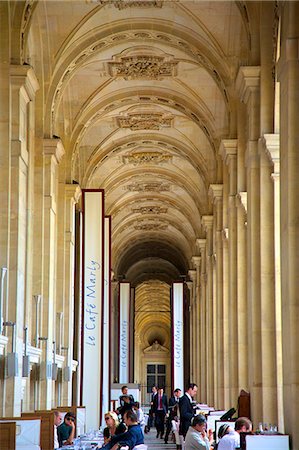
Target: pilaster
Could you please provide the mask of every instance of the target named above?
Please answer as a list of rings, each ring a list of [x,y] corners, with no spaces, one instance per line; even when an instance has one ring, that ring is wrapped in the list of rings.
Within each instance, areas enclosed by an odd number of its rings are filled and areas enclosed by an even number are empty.
[[[215,401],[214,396],[214,374],[215,376],[213,365],[215,355],[214,354],[214,337],[213,333],[214,317],[213,311],[214,307],[213,290],[213,260],[212,262],[213,254],[213,223],[214,219],[212,215],[206,215],[201,217],[203,226],[206,231],[207,239],[206,249],[207,279],[206,313],[206,325],[207,353],[206,357],[207,377],[207,382],[208,404],[214,404]]]
[[[41,336],[47,340],[48,344],[43,346],[43,359],[46,364],[52,360],[52,343],[55,339],[55,316],[56,294],[56,287],[55,283],[56,277],[57,251],[57,218],[58,184],[58,166],[64,154],[64,148],[60,139],[44,139],[43,144],[43,240],[42,293]],[[45,376],[40,385],[40,403],[39,407],[42,409],[50,409],[52,406],[51,402],[53,395],[53,384],[50,376]]]
[[[206,329],[207,288],[206,283],[207,283],[206,268],[206,239],[197,239],[196,243],[199,249],[201,257],[200,274],[200,314],[199,318],[200,322],[200,343],[206,343],[207,330]],[[207,377],[206,356],[207,352],[206,345],[202,345],[200,355],[200,381],[199,388],[201,401],[207,402]]]
[[[248,306],[249,304],[248,319],[248,335],[253,357],[249,361],[249,387],[252,398],[252,417],[255,424],[263,420],[262,395],[262,358],[260,349],[261,347],[261,307],[260,300],[261,292],[260,263],[260,164],[258,152],[258,140],[260,136],[260,67],[241,67],[237,76],[236,85],[240,98],[246,105],[247,110],[248,128],[246,157],[247,175],[248,208],[247,245],[247,257],[248,261],[247,270]]]
[[[216,289],[215,328],[215,334],[214,339],[215,347],[214,351],[217,356],[215,359],[215,368],[217,392],[216,397],[217,401],[215,407],[220,408],[224,408],[224,371],[223,367],[224,362],[223,339],[223,247],[222,243],[223,221],[223,184],[212,184],[209,188],[209,194],[213,202],[216,240],[215,247],[216,251],[215,255],[216,261]]]
[[[29,135],[34,125],[30,111],[30,103],[34,101],[36,91],[39,87],[32,67],[17,66],[10,66],[9,75],[9,83],[10,101],[9,105],[10,127],[9,144],[7,151],[9,163],[7,167],[3,166],[3,173],[4,179],[8,177],[5,189],[0,197],[4,197],[2,206],[9,205],[4,214],[8,214],[4,221],[7,226],[7,230],[2,230],[7,236],[7,260],[5,265],[8,269],[8,277],[7,302],[3,309],[5,310],[4,320],[14,323],[14,352],[17,356],[19,363],[19,369],[17,374],[5,379],[6,404],[4,406],[4,414],[8,416],[20,415],[22,398],[24,390],[24,383],[22,383],[22,367],[24,327],[29,325],[25,321],[28,317],[26,313],[26,287],[25,283],[27,271],[28,260],[31,256],[31,250],[28,246],[28,197],[29,171],[29,158],[30,142]],[[6,330],[9,337],[9,353],[12,343],[12,333]]]

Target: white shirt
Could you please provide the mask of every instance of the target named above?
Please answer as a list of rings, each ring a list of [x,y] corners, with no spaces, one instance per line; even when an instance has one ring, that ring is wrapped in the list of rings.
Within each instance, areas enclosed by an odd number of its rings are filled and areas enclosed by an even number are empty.
[[[201,433],[193,428],[194,427],[190,426],[186,435],[184,447],[185,450],[210,450],[210,443],[208,438],[203,438]]]
[[[217,450],[233,450],[237,447],[240,447],[240,434],[233,430],[228,434],[224,435],[220,440],[218,445]]]
[[[60,447],[59,445],[57,431],[57,427],[54,423],[54,449],[58,449]]]

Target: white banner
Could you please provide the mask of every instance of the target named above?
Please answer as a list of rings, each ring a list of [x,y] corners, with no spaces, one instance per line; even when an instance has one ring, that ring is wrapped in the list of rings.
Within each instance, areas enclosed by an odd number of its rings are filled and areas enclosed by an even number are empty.
[[[111,294],[111,217],[105,217],[104,248],[104,300],[103,323],[103,370],[102,393],[102,411],[101,424],[106,426],[104,418],[106,413],[110,410],[110,400],[109,396],[110,390],[110,383],[111,361],[110,353],[111,331],[110,316]]]
[[[104,190],[83,190],[83,281],[82,285],[83,293],[83,308],[82,359],[82,403],[86,408],[86,428],[98,429],[100,420],[102,392],[102,333],[103,281],[104,273],[103,269],[104,255]]]
[[[183,323],[183,312],[184,290],[184,284],[181,282],[175,282],[172,286],[172,355],[173,386],[174,389],[179,388],[184,392],[185,387],[184,384],[184,341],[183,336],[184,332]]]
[[[119,285],[119,382],[124,384],[129,383],[129,340],[130,306],[130,283],[126,282],[120,282]]]

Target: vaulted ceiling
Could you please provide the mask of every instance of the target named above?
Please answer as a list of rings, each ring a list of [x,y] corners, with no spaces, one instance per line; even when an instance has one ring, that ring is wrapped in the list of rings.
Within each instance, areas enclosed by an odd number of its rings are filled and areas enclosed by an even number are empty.
[[[112,265],[116,276],[126,277],[135,285],[147,280],[156,279],[168,283],[187,273],[191,265],[191,257],[197,252],[196,239],[203,236],[201,217],[212,212],[208,194],[209,184],[222,181],[222,168],[218,152],[220,140],[233,136],[236,121],[234,83],[238,67],[248,62],[251,36],[248,8],[244,2],[185,0],[74,0],[60,1],[26,2],[32,5],[23,18],[26,41],[23,59],[35,67],[43,90],[40,112],[43,116],[45,133],[48,137],[59,136],[64,143],[66,154],[64,163],[66,180],[79,182],[82,188],[105,188],[105,213],[112,216]]]

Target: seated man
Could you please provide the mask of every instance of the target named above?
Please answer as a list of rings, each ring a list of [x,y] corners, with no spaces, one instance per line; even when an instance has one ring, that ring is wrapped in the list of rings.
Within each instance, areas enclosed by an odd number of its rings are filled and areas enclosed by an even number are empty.
[[[129,410],[133,409],[134,403],[134,398],[132,395],[128,394],[128,387],[126,386],[122,386],[122,389],[121,387],[122,394],[119,398],[120,403],[120,407],[117,409],[117,413],[121,415],[121,416],[123,420],[124,413],[128,410]]]
[[[123,446],[128,446],[130,450],[131,450],[136,446],[144,443],[144,436],[141,428],[138,423],[137,416],[132,410],[127,410],[124,415],[124,421],[128,429],[126,432],[112,437],[110,442],[109,442],[102,447],[103,449],[110,450],[110,449],[115,450]]]
[[[64,446],[65,445],[69,445],[73,443],[73,440],[75,436],[75,416],[72,412],[68,412],[64,417],[64,421],[61,425],[57,427],[57,431],[58,439],[60,447]]]
[[[58,449],[60,447],[58,439],[57,430],[58,426],[60,425],[62,421],[62,417],[60,412],[57,410],[55,410],[53,411],[54,415],[54,450]]]
[[[239,417],[235,423],[235,430],[229,428],[228,430],[223,429],[223,436],[220,440],[218,444],[218,450],[233,450],[236,448],[240,447],[240,432],[248,432],[252,430],[252,423],[248,418],[244,417]],[[228,434],[224,434],[228,431]]]

